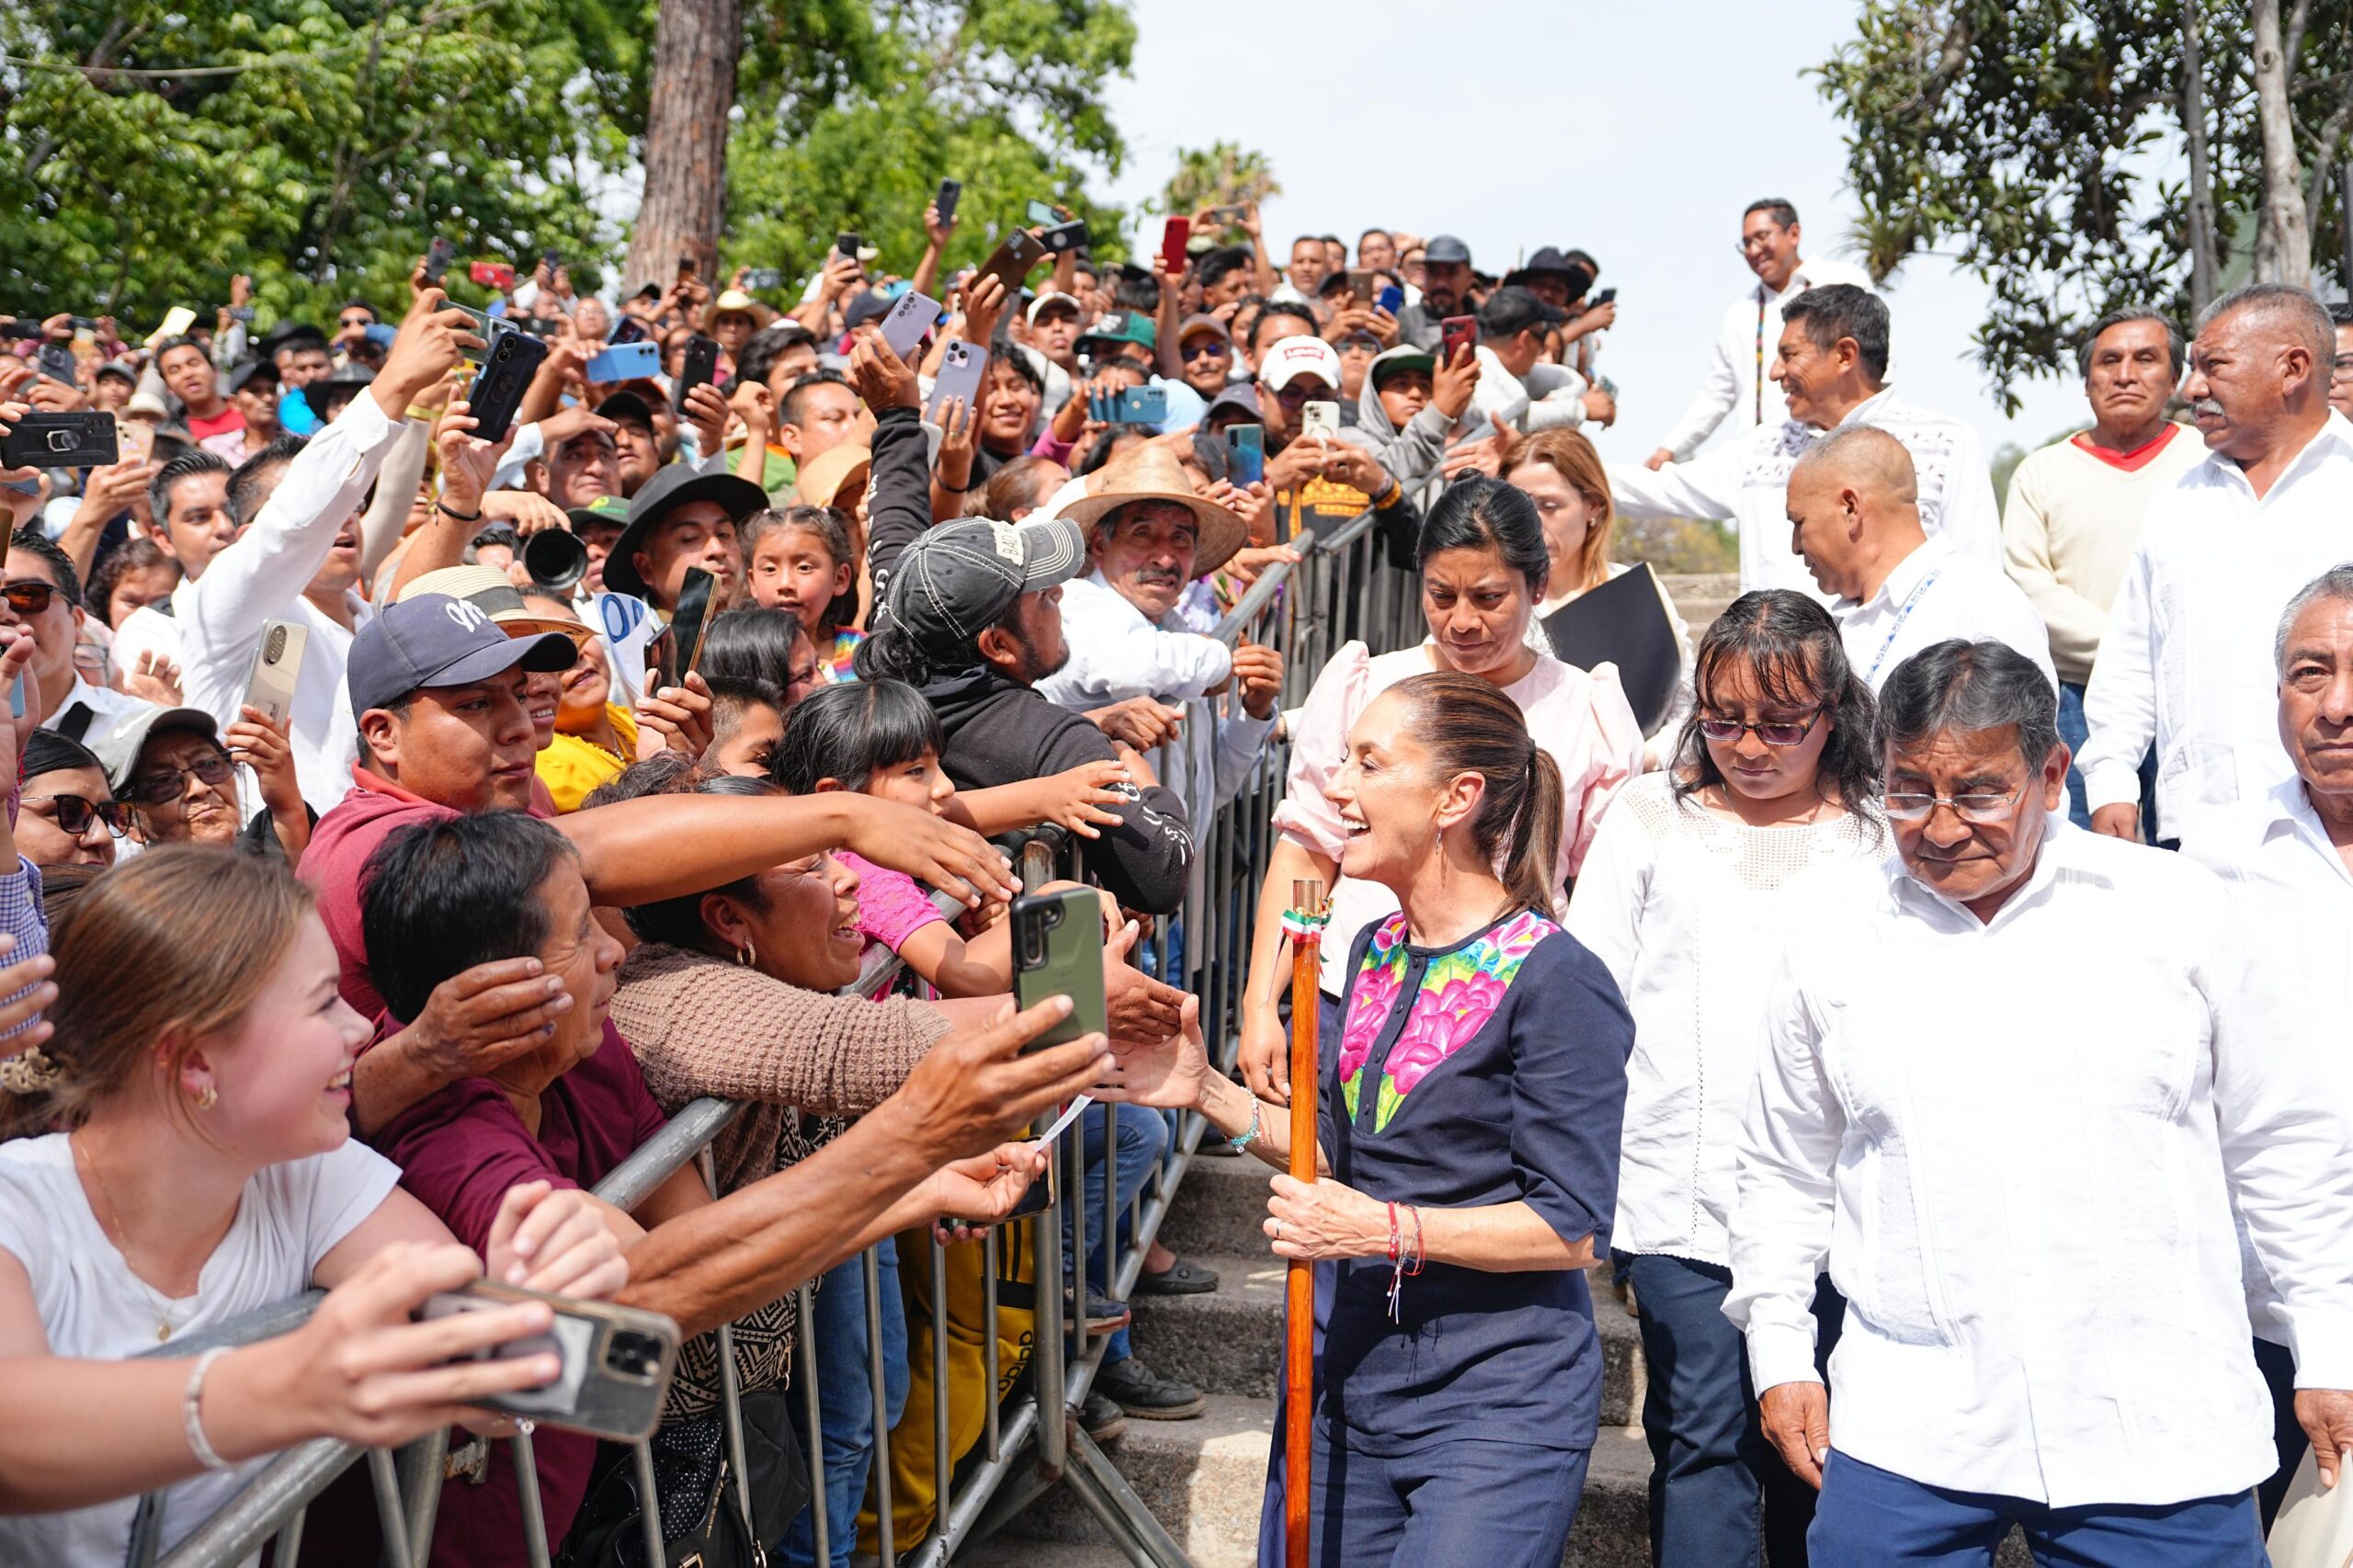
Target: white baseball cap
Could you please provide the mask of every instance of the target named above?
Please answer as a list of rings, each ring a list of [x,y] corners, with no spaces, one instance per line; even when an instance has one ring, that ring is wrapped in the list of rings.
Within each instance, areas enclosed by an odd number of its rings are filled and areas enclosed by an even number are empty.
[[[1269,392],[1279,392],[1302,374],[1315,375],[1330,388],[1338,389],[1344,373],[1336,352],[1320,338],[1302,335],[1278,340],[1262,357],[1257,376],[1260,382]]]

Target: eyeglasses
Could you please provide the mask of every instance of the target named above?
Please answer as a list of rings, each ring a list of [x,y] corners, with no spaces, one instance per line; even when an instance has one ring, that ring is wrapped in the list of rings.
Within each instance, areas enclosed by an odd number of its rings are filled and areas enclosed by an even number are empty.
[[[1214,338],[1204,338],[1184,345],[1180,350],[1183,359],[1188,362],[1209,357],[1223,357],[1231,354],[1231,346],[1224,341]]]
[[[1883,800],[1884,811],[1891,819],[1907,822],[1924,821],[1931,817],[1938,806],[1949,806],[1964,824],[1989,824],[2004,821],[2024,790],[2015,790],[2006,793],[1970,793],[1950,797],[1927,793],[1888,793]]]
[[[1303,384],[1308,379],[1303,378],[1275,392],[1274,396],[1277,402],[1288,408],[1315,400],[1330,400],[1333,394],[1330,389],[1317,382],[1313,385]]]
[[[1743,236],[1736,244],[1736,251],[1745,256],[1752,251],[1768,248],[1772,241],[1786,231],[1779,227],[1773,227],[1752,235]]]
[[[9,609],[21,616],[29,617],[37,616],[46,611],[58,591],[54,585],[39,580],[24,580],[9,583],[0,589],[0,599],[4,599]]]
[[[356,326],[363,327],[374,324],[373,318],[364,315],[356,314],[339,319],[338,327],[348,328]]]
[[[229,782],[233,778],[233,767],[227,757],[216,754],[202,756],[187,767],[163,767],[140,775],[131,783],[130,794],[137,802],[155,806],[168,805],[183,798],[183,779],[192,776],[205,785],[217,788]]]
[[[1810,712],[1803,722],[1776,722],[1751,723],[1729,718],[1701,719],[1697,726],[1705,739],[1720,744],[1736,744],[1745,733],[1753,733],[1768,747],[1784,748],[1796,746],[1803,742],[1819,721],[1823,710],[1818,708]]]
[[[21,803],[28,808],[47,803],[51,810],[35,813],[51,817],[61,831],[70,837],[79,838],[86,833],[95,821],[103,823],[113,836],[120,837],[125,831],[126,824],[121,805],[112,801],[94,801],[78,795],[24,796]]]

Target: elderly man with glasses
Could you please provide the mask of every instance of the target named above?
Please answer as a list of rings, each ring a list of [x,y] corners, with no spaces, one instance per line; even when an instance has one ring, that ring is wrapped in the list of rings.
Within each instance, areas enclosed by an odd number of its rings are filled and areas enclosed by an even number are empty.
[[[2297,1362],[2295,1410],[2332,1481],[2353,1434],[2353,1161],[2315,1040],[2271,1038],[2248,1025],[2249,945],[2218,879],[2190,860],[2097,836],[2068,824],[2055,693],[2045,672],[2003,643],[1941,642],[1904,664],[1883,688],[1886,808],[1898,848],[1875,895],[1824,907],[1791,940],[1764,1008],[1766,1042],[1741,1143],[1727,1315],[1744,1329],[1767,1437],[1822,1495],[1808,1543],[1815,1568],[1992,1562],[1998,1541],[2021,1526],[2037,1558],[2102,1568],[2265,1563],[2253,1488],[2276,1468],[2271,1403],[2250,1350],[2234,1211],[2270,1284]],[[1814,1367],[1813,1292],[1824,1265],[1848,1303],[1829,1399]]]

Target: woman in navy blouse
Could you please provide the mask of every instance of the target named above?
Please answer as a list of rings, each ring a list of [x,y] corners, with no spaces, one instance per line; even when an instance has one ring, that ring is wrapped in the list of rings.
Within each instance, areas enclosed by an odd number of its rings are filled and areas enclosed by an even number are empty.
[[[1312,1528],[1318,1563],[1558,1568],[1597,1432],[1602,1361],[1583,1269],[1607,1252],[1631,1020],[1607,970],[1553,921],[1548,891],[1563,805],[1559,771],[1529,736],[1516,705],[1491,684],[1456,673],[1403,680],[1369,705],[1349,734],[1346,762],[1326,790],[1348,829],[1340,870],[1392,888],[1401,911],[1352,934],[1341,1050],[1326,1063],[1317,1183],[1276,1176],[1265,1229],[1277,1256],[1317,1260],[1319,1329]],[[1288,1112],[1211,1070],[1196,1019],[1176,1041],[1122,1056],[1107,1096],[1201,1111],[1222,1134],[1280,1169],[1289,1165]],[[1279,1474],[1262,1519],[1261,1563],[1281,1563]]]

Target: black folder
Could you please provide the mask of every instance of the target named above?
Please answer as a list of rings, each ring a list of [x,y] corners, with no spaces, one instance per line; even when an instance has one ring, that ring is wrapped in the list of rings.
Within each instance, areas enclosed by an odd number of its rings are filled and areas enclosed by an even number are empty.
[[[1639,563],[1580,596],[1543,619],[1542,624],[1557,658],[1586,670],[1606,661],[1616,666],[1628,700],[1645,735],[1654,733],[1663,721],[1682,675],[1680,646],[1650,564]]]

